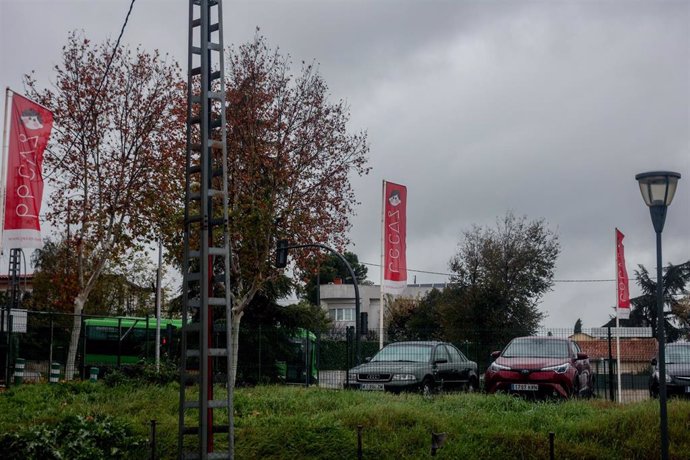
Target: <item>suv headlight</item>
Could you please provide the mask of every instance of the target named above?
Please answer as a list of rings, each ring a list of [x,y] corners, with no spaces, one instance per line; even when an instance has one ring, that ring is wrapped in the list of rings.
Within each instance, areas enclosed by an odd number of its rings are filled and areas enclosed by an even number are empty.
[[[358,374],[355,372],[349,372],[348,375],[348,380],[351,381],[356,381],[357,379]]]
[[[671,383],[673,378],[669,373],[667,373],[666,372],[665,379],[667,383]]]
[[[417,379],[415,375],[413,374],[394,374],[392,378],[392,381],[416,381]]]
[[[497,362],[493,362],[489,367],[489,370],[493,372],[498,372],[502,370],[509,370],[512,369],[508,366],[501,365],[496,363]]]
[[[569,369],[570,365],[570,363],[565,363],[559,365],[546,367],[541,369],[543,371],[553,371],[559,374],[563,374],[564,373]]]

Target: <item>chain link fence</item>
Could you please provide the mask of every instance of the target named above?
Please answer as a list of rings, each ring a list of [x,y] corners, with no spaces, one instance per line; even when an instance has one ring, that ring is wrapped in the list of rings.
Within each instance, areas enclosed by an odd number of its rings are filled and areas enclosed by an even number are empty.
[[[238,385],[278,383],[340,389],[349,385],[348,370],[374,357],[379,351],[378,331],[368,330],[356,342],[353,328],[340,328],[317,334],[303,329],[289,330],[274,326],[260,326],[256,328],[241,327],[237,379]],[[575,334],[572,329],[541,329],[534,336],[568,339],[588,358],[594,396],[621,402],[639,401],[650,397],[650,378],[653,372],[651,361],[657,354],[657,343],[649,328],[587,328]],[[145,361],[154,362],[156,351],[156,322],[155,317],[123,318],[83,315],[79,317],[82,327],[76,360],[74,378],[89,379],[95,366],[101,375],[110,369]],[[11,339],[6,331],[2,336],[6,383],[12,384],[17,358],[24,361],[23,382],[49,381],[52,364],[59,364],[60,378],[64,378],[73,318],[70,314],[27,311],[15,317]],[[491,353],[503,350],[518,333],[507,330],[468,330],[453,331],[458,340],[446,340],[466,359],[475,363],[479,387],[484,388],[485,373],[497,357]],[[161,359],[178,362],[181,320],[162,320],[159,347]],[[398,333],[388,335],[383,344],[406,341],[424,341],[438,336],[438,330],[413,334]]]

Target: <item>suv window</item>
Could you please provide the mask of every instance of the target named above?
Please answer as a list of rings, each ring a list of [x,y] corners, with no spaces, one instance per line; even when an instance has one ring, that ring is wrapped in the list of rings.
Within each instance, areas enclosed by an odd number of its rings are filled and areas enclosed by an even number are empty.
[[[445,346],[444,345],[440,345],[436,348],[435,359],[436,360],[440,360],[444,359],[448,361],[446,362],[451,362],[451,360],[449,356]]]
[[[468,359],[458,350],[453,346],[451,345],[446,345],[446,348],[451,358],[451,362],[456,363],[464,362]]]
[[[571,349],[574,357],[577,357],[577,354],[581,351],[578,345],[574,342],[570,342]]]

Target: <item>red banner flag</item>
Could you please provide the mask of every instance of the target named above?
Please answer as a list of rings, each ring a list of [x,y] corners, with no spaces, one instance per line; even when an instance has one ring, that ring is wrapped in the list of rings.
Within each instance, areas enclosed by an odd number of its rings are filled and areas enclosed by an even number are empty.
[[[10,122],[9,145],[7,155],[7,166],[4,227],[4,242],[10,248],[33,247],[42,247],[39,218],[43,191],[42,164],[44,151],[47,145],[53,123],[53,115],[49,110],[15,93],[13,93]]]
[[[616,231],[616,252],[617,274],[617,313],[619,319],[628,319],[630,314],[629,282],[625,263],[624,248],[623,242],[624,236],[617,228]]]
[[[384,255],[383,280],[382,291],[394,294],[400,294],[407,284],[406,253],[406,214],[407,194],[406,187],[401,185],[384,181],[383,246]]]

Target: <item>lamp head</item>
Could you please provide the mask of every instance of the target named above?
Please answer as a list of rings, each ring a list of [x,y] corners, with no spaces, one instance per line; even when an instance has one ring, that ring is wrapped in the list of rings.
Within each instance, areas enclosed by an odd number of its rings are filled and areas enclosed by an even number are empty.
[[[681,177],[680,173],[665,171],[654,171],[637,174],[635,177],[638,182],[642,196],[648,207],[657,206],[669,206],[673,199],[676,189],[678,181]]]

